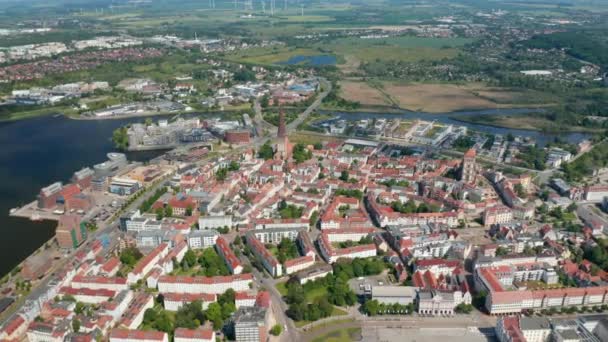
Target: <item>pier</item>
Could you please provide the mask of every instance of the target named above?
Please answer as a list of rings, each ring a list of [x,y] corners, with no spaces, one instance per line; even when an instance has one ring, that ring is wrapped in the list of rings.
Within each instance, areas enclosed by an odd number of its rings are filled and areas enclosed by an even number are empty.
[[[37,201],[34,201],[19,208],[12,209],[9,214],[13,217],[27,218],[33,221],[47,220],[58,221],[62,213],[56,213],[55,211],[48,209],[42,209],[37,207]]]

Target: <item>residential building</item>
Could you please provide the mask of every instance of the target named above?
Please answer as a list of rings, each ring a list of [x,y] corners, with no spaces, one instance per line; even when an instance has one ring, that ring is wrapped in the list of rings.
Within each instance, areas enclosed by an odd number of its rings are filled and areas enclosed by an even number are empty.
[[[188,245],[190,249],[202,249],[212,247],[215,245],[217,240],[220,235],[217,231],[213,230],[195,230],[189,233],[187,237]]]
[[[85,241],[87,237],[87,228],[81,220],[80,216],[76,215],[65,214],[60,216],[58,225],[56,231],[56,238],[60,248],[67,249],[75,249]]]
[[[276,258],[265,246],[251,231],[246,234],[246,241],[252,252],[260,261],[266,270],[274,277],[279,277],[283,275],[283,268]]]
[[[256,307],[240,307],[233,317],[233,323],[236,341],[243,342],[263,342],[267,340],[268,311],[266,308]]]
[[[143,292],[135,294],[135,295],[129,306],[127,310],[123,315],[119,325],[127,328],[128,329],[136,329],[142,324],[144,316],[145,311],[153,307],[154,305],[154,297],[150,294]]]
[[[174,342],[216,342],[216,337],[214,329],[209,329],[201,328],[195,329],[177,328],[174,333]]]
[[[192,277],[182,276],[161,276],[158,281],[158,288],[160,293],[203,293],[220,294],[224,293],[227,289],[232,288],[235,292],[249,290],[253,279],[252,274],[243,274],[228,276],[218,276],[210,277],[196,276]]]
[[[110,334],[109,339],[110,342],[170,342],[167,334],[163,332],[151,330],[149,331],[137,330],[117,329],[113,329]]]
[[[222,257],[228,268],[232,274],[241,274],[243,270],[242,264],[233,251],[228,243],[223,237],[219,237],[216,241],[215,247],[217,252]]]
[[[203,230],[206,229],[214,229],[227,227],[229,228],[233,226],[232,215],[226,215],[214,216],[210,215],[208,216],[201,216],[198,221],[199,225],[199,229]]]
[[[191,303],[195,301],[201,301],[203,310],[206,310],[209,304],[216,301],[216,294],[208,293],[163,293],[163,301],[165,309],[169,311],[178,311],[183,305]]]

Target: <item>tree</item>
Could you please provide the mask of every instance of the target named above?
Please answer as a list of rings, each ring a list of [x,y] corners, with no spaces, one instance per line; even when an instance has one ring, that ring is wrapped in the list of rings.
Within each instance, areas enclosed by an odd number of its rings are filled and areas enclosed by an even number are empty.
[[[290,304],[288,309],[286,313],[288,317],[292,318],[295,321],[300,321],[304,319],[304,313],[306,310],[306,306],[302,303],[293,303],[291,304]]]
[[[165,208],[165,216],[168,217],[172,217],[173,215],[173,208],[169,205],[168,204]]]
[[[262,108],[266,108],[269,107],[269,96],[270,95],[266,94],[261,98],[260,103],[260,104]]]
[[[339,179],[345,182],[347,182],[349,179],[349,174],[347,170],[343,170],[340,175]]]
[[[274,151],[271,145],[268,142],[266,143],[260,147],[260,149],[258,152],[258,157],[262,159],[267,160],[272,159],[274,155]]]
[[[223,324],[223,320],[222,309],[219,303],[215,302],[210,304],[209,304],[208,308],[205,314],[206,319],[212,322],[214,329],[218,330],[222,328]]]
[[[274,336],[279,336],[282,332],[282,326],[278,324],[277,324],[273,326],[270,331],[270,334]]]
[[[470,304],[461,303],[455,307],[455,312],[460,313],[468,314],[472,312],[473,308],[474,307]]]
[[[72,324],[72,328],[75,333],[77,333],[79,332],[81,327],[81,323],[80,320],[76,319],[73,319]]]
[[[157,319],[153,327],[157,330],[162,331],[168,333],[172,333],[175,329],[175,328],[170,317],[168,312],[162,310],[161,314],[159,314]],[[196,318],[194,321],[195,324],[200,325],[200,320],[199,322]]]
[[[175,327],[179,327],[191,329],[195,329],[203,323],[204,323],[205,316],[202,309],[202,301],[198,300],[182,306],[177,312],[175,318]]]
[[[516,183],[514,187],[514,191],[515,191],[518,197],[522,198],[526,198],[527,196],[527,195],[523,186],[521,183]]]
[[[182,261],[183,263],[187,263],[189,266],[193,266],[196,265],[197,261],[197,257],[195,253],[190,248],[185,254],[183,259]]]
[[[504,247],[501,246],[496,249],[496,256],[503,256],[508,254],[508,250]]]
[[[155,211],[157,221],[158,220],[162,220],[162,219],[164,215],[164,209],[159,207]]]
[[[131,267],[133,267],[143,256],[143,254],[135,247],[128,247],[122,251],[120,255],[120,262]]]
[[[143,323],[150,326],[155,322],[158,317],[157,311],[152,308],[148,308],[144,313]]]
[[[233,77],[235,81],[244,82],[252,82],[256,80],[256,76],[254,72],[248,69],[244,68],[243,68],[238,71],[234,73],[234,77]]]
[[[127,127],[120,127],[113,131],[112,140],[114,143],[116,148],[121,150],[125,150],[128,148],[129,142],[127,132]]]
[[[370,316],[374,316],[378,314],[379,304],[377,300],[370,300],[366,301],[363,307],[364,312],[368,314]]]
[[[189,205],[186,209],[186,213],[185,211],[186,216],[192,216],[193,212],[193,208],[190,206]]]
[[[80,302],[77,302],[75,307],[74,312],[78,315],[82,314],[86,308],[84,303]]]
[[[288,284],[288,292],[286,298],[287,303],[300,303],[304,302],[305,298],[305,294],[303,289],[299,282],[293,282]]]
[[[292,154],[292,158],[294,159],[297,164],[301,163],[312,158],[312,152],[306,149],[306,148],[303,144],[299,143],[294,146]]]
[[[229,303],[234,304],[236,299],[236,292],[231,288],[229,288],[229,289],[219,296],[218,297],[217,301],[220,305],[229,304]]]

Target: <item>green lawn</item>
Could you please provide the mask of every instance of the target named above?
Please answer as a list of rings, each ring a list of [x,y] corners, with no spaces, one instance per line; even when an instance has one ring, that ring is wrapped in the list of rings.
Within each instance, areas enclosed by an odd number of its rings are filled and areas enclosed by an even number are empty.
[[[358,338],[361,334],[361,328],[349,328],[347,329],[341,329],[333,331],[327,334],[313,340],[313,342],[347,342],[352,341]]]
[[[233,54],[227,56],[226,59],[237,62],[267,65],[275,64],[289,60],[292,57],[300,55],[303,56],[310,56],[322,54],[320,51],[313,49],[305,48],[272,47],[274,48],[255,48],[246,50]]]
[[[344,316],[348,314],[346,311],[334,306],[334,308],[330,317],[337,316]],[[312,323],[311,321],[303,320],[304,321],[300,321],[294,322],[295,326],[299,328],[308,324]]]
[[[285,282],[281,282],[276,284],[275,286],[278,291],[282,296],[286,296],[287,294],[286,281]]]
[[[315,299],[320,298],[324,296],[327,296],[327,289],[324,287],[319,287],[310,291],[306,291],[305,293],[306,299],[308,302],[313,302]]]
[[[327,289],[322,287],[319,287],[314,289],[310,291],[305,290],[305,294],[307,302],[312,302],[316,299],[327,295]],[[276,289],[278,290],[281,295],[286,296],[288,291],[286,285],[286,281],[284,282],[280,282],[275,285]]]
[[[320,44],[316,47],[329,53],[333,53],[342,57],[346,60],[353,58],[360,61],[371,62],[377,59],[382,60],[395,60],[408,62],[422,60],[437,60],[454,57],[458,54],[459,50],[458,48],[473,41],[472,39],[462,38],[430,38],[404,36],[400,37],[393,37],[381,39],[340,38],[333,41],[329,44]]]

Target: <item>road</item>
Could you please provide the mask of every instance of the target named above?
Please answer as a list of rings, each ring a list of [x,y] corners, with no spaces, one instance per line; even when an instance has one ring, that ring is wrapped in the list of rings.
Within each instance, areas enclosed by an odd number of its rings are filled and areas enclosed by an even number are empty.
[[[321,105],[323,100],[332,90],[332,84],[326,79],[318,76],[317,80],[318,80],[323,91],[318,94],[314,102],[309,106],[293,121],[286,126],[288,133],[295,131],[300,124],[306,121],[307,118]],[[263,119],[263,115],[260,102],[256,98],[253,107],[255,113],[254,118],[255,127],[259,137],[262,137],[262,133],[266,130],[271,131],[276,130],[276,127]]]
[[[250,260],[245,255],[241,254],[239,258],[244,265],[250,265],[251,267],[255,285],[258,289],[265,288],[271,295],[272,310],[277,324],[281,325],[284,329],[284,331],[279,337],[278,341],[284,341],[291,342],[299,340],[300,334],[293,321],[287,317],[286,312],[288,308],[281,295],[276,288],[276,280],[259,271],[254,267],[251,264]]]
[[[117,219],[119,213],[111,216],[103,222],[98,225],[98,229],[89,236],[86,243],[70,253],[54,264],[53,268],[47,272],[45,276],[40,280],[35,288],[26,296],[25,300],[21,300],[20,303],[24,303],[25,301],[38,298],[52,279],[55,273],[69,263],[74,261],[73,256],[80,251],[88,249],[91,242],[102,236],[107,234],[111,244],[105,248],[104,252],[106,256],[117,246],[119,233]],[[150,186],[145,190],[144,194],[134,201],[124,209],[118,211],[118,213],[131,211],[137,208],[158,189],[165,184],[166,180],[172,177],[173,173],[165,176],[157,182]],[[17,307],[9,314],[4,316],[4,318],[0,323],[1,326],[15,314],[21,307]]]
[[[319,107],[326,96],[330,93],[332,89],[332,85],[327,79],[319,77],[318,80],[323,91],[318,95],[313,103],[293,121],[286,126],[288,133],[295,130],[301,124],[308,118],[311,113]]]
[[[542,171],[537,174],[537,179],[540,185],[548,182],[553,176],[556,172],[560,170],[560,167],[556,167],[558,168],[554,168]],[[579,153],[572,158],[568,163],[572,163],[583,155],[587,153],[588,151],[584,152]],[[602,140],[594,144],[593,144],[592,148],[604,142],[607,139],[602,139]]]
[[[600,210],[592,203],[582,203],[577,201],[577,207],[576,212],[578,217],[584,222],[588,224],[591,222],[596,221],[605,226],[608,227],[608,220],[606,220],[602,214],[599,214],[593,211],[596,210]]]

